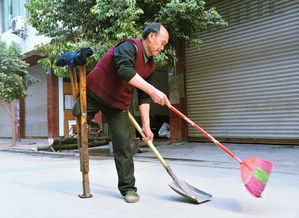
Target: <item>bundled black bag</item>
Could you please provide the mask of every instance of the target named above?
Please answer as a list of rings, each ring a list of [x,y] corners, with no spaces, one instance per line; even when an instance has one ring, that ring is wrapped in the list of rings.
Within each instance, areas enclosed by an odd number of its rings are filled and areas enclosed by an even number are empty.
[[[89,56],[93,55],[93,50],[89,47],[87,48],[81,48],[79,51],[75,52],[67,52],[62,55],[58,57],[55,63],[56,66],[66,66],[66,65],[70,67],[81,66],[85,65],[87,62],[87,57],[91,57]]]

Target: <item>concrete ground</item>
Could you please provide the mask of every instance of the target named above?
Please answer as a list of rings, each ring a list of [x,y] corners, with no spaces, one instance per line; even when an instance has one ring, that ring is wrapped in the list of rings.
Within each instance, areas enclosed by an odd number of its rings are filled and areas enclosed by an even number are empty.
[[[11,148],[9,140],[0,139],[0,185],[1,189],[0,202],[0,218],[77,218],[142,217],[166,217],[177,218],[181,217],[228,218],[252,217],[271,218],[279,217],[284,218],[299,218],[299,146],[240,144],[224,144],[242,159],[251,156],[257,156],[274,161],[274,168],[266,188],[261,198],[253,198],[245,188],[241,180],[238,163],[212,143],[175,143],[168,145],[164,142],[156,142],[157,148],[179,178],[200,189],[213,195],[213,199],[209,202],[197,205],[190,203],[167,186],[172,180],[151,152],[147,148],[142,148],[143,152],[134,155],[136,183],[141,199],[137,204],[126,204],[117,190],[117,177],[113,159],[109,154],[109,149],[105,147],[90,149],[90,186],[93,197],[89,199],[81,199],[76,195],[82,193],[81,176],[77,151],[57,152],[37,152],[36,147],[47,143],[46,140],[23,140],[15,147]]]

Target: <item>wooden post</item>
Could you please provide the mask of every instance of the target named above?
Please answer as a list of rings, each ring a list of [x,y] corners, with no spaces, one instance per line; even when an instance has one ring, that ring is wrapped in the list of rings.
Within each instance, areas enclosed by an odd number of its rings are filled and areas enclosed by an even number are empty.
[[[80,95],[78,83],[78,80],[76,72],[76,68],[69,68],[70,77],[72,90],[72,94],[74,102],[76,102],[76,100],[79,96]],[[82,164],[83,162],[81,152],[81,121],[80,117],[76,117],[76,127],[78,143],[78,148],[80,156],[80,166],[81,172],[83,167]]]
[[[89,179],[89,160],[88,143],[87,122],[87,110],[86,89],[86,68],[84,64],[83,66],[79,66],[80,70],[80,99],[81,119],[81,151],[80,153],[82,161],[81,168],[83,183],[83,194],[79,196],[82,198],[88,198],[93,196],[90,194]]]
[[[80,67],[80,84],[78,88],[78,81],[76,72],[76,68],[70,68],[70,76],[72,88],[72,93],[74,101],[80,96],[80,102],[81,116],[76,118],[76,123],[78,142],[78,146],[80,157],[80,169],[82,173],[83,194],[78,195],[81,198],[89,198],[93,196],[90,194],[89,179],[89,160],[88,145],[87,122],[87,114],[86,91],[86,70],[85,65]]]

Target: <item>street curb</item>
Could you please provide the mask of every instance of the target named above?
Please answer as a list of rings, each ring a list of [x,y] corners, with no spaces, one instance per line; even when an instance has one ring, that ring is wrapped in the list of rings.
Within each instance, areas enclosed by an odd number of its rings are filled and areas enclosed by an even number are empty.
[[[58,152],[42,151],[38,151],[34,149],[27,149],[9,148],[0,148],[0,153],[1,151],[5,152],[16,153],[28,154],[37,155],[51,156],[56,157],[69,157],[78,158],[80,157],[79,153]],[[182,158],[166,157],[162,157],[166,160],[171,161],[177,161],[196,162],[211,162],[206,160],[186,159]],[[155,160],[160,161],[154,156],[149,155],[147,156],[138,156],[133,155],[133,158],[136,159],[140,160],[145,159],[150,160]],[[113,155],[106,154],[104,155],[89,155],[89,159],[109,158],[113,158]]]
[[[34,149],[28,149],[6,148],[0,148],[0,152],[3,151],[3,152],[18,153],[28,154],[37,155],[55,156],[58,157],[79,157],[79,153],[74,153],[56,152],[38,151],[37,151]]]

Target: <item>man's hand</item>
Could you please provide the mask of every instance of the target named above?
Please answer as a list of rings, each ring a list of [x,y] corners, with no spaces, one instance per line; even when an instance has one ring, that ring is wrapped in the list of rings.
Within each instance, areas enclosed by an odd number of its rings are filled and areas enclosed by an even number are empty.
[[[162,92],[144,80],[141,76],[137,74],[128,82],[132,85],[142,90],[150,96],[155,103],[169,107],[171,106],[167,96]]]
[[[170,103],[168,98],[164,93],[157,89],[154,89],[150,94],[150,96],[154,102],[158,104],[167,106],[168,108],[170,105]]]
[[[146,136],[143,140],[147,142],[149,140],[153,140],[154,136],[154,135],[151,130],[150,125],[150,119],[149,114],[150,108],[150,104],[146,103],[144,104],[139,105],[140,114],[142,123],[142,130],[145,136]]]
[[[142,130],[144,134],[146,137],[146,138],[142,139],[146,142],[149,140],[153,141],[154,135],[150,128],[143,127]]]

